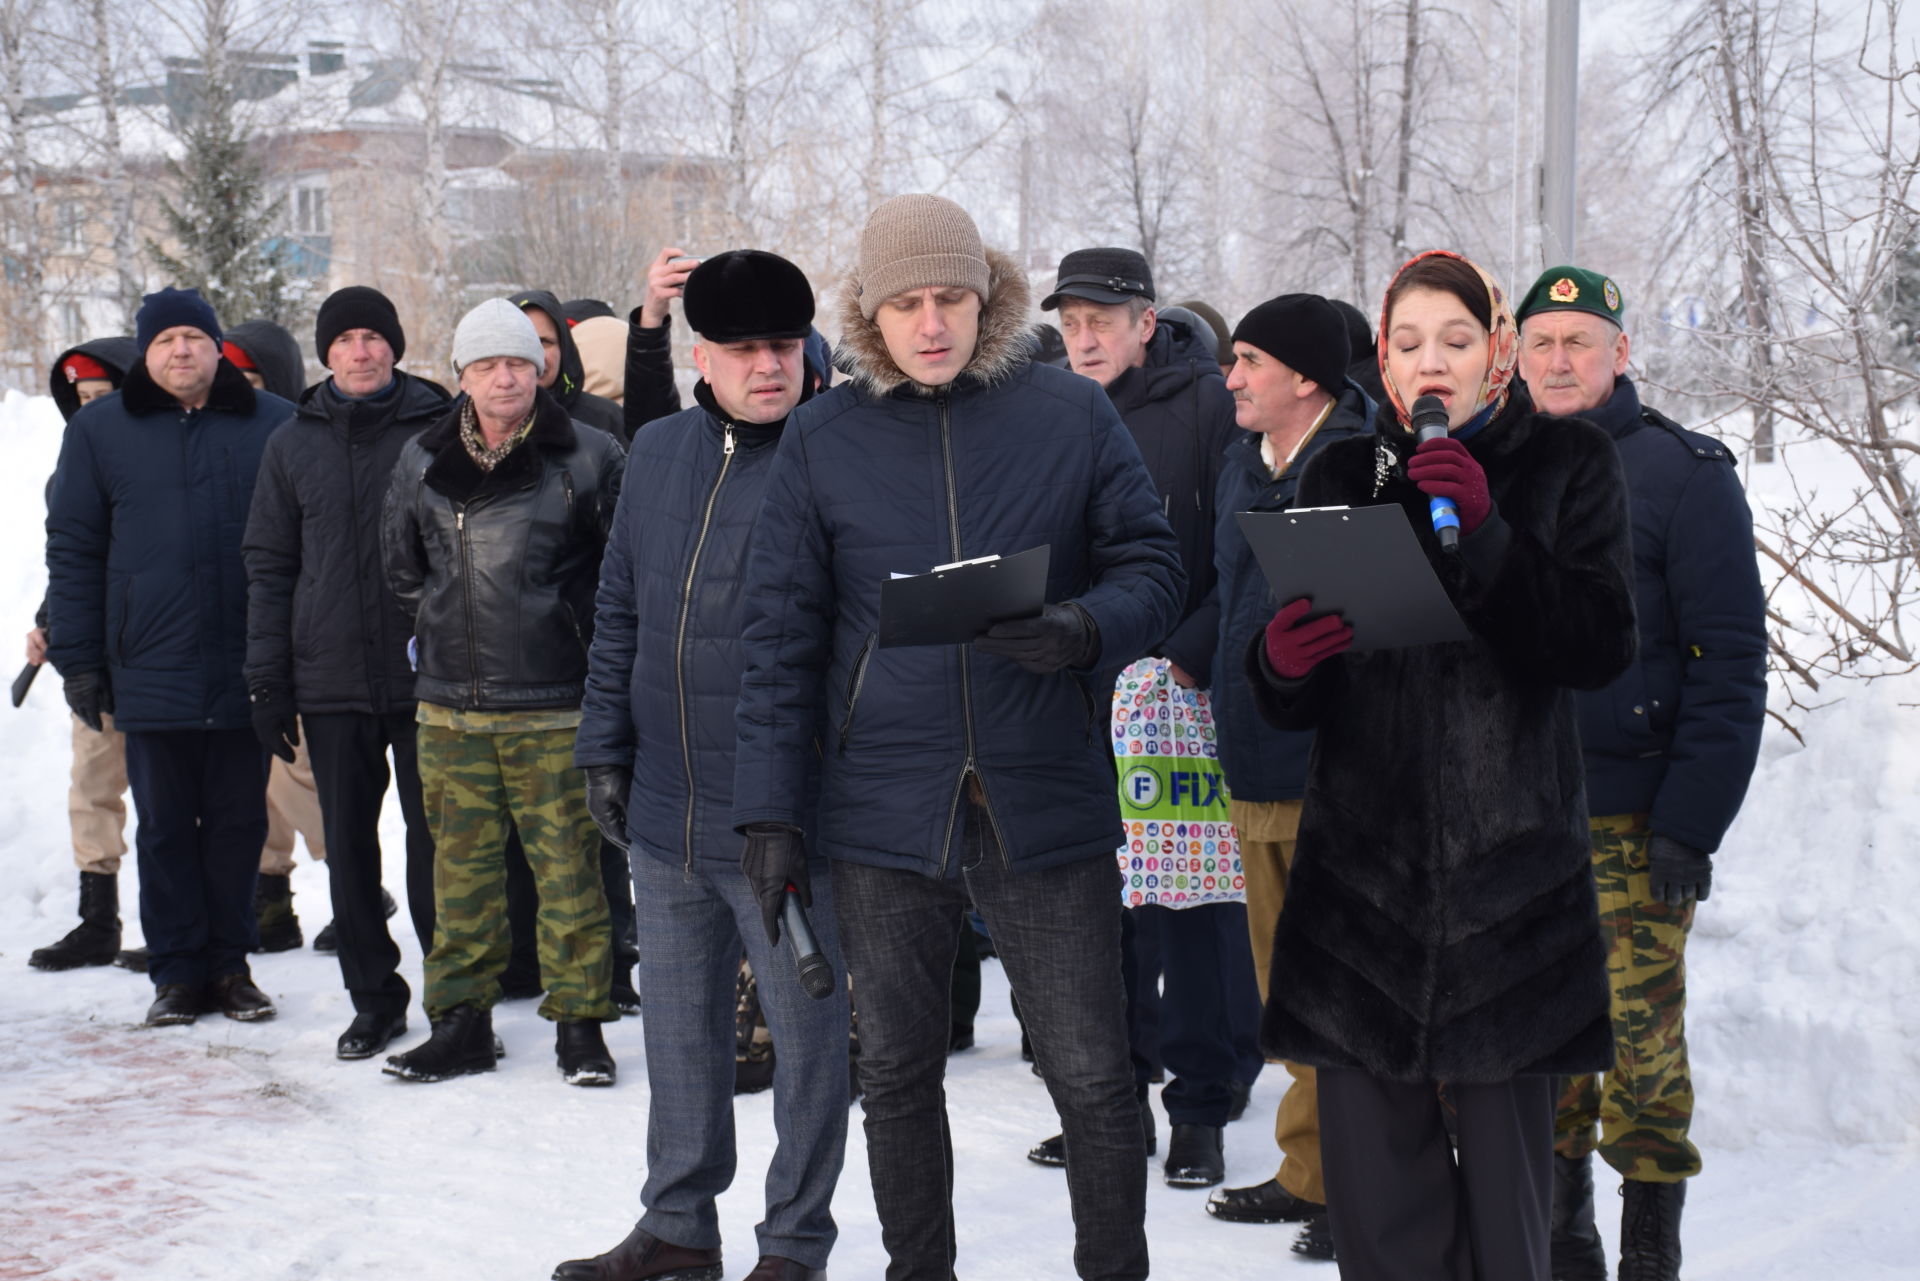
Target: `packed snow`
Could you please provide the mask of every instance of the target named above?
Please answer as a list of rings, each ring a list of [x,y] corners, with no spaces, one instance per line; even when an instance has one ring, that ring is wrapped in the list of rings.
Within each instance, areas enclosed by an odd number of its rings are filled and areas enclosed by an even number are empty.
[[[551,1033],[528,1002],[501,1006],[496,1024],[509,1052],[497,1073],[428,1086],[399,1083],[368,1062],[336,1061],[332,1043],[352,1015],[333,960],[306,950],[255,958],[254,975],[280,1008],[276,1021],[248,1026],[209,1016],[189,1028],[145,1029],[139,1023],[152,992],[144,978],[113,968],[46,974],[27,967],[27,955],[74,924],[75,882],[64,813],[69,726],[55,673],[45,672],[22,709],[0,713],[0,1013],[0,1278],[134,1279],[411,1277],[434,1281],[539,1281],[557,1261],[609,1248],[636,1218],[645,1157],[648,1079],[637,1018],[607,1029],[622,1075],[613,1090],[569,1089],[554,1072]],[[1797,719],[1806,746],[1772,727],[1745,811],[1726,843],[1691,946],[1691,1032],[1705,1172],[1690,1189],[1685,1238],[1689,1281],[1915,1278],[1920,1270],[1920,878],[1920,676],[1827,687],[1825,707]],[[1023,1159],[1028,1146],[1058,1128],[1042,1086],[1021,1061],[1003,973],[989,962],[976,1049],[950,1061],[961,1276],[1070,1278],[1071,1232],[1063,1178]],[[42,486],[57,454],[61,422],[49,399],[8,392],[0,412],[0,532],[13,552],[0,561],[0,615],[23,634],[44,587]],[[1148,1228],[1158,1277],[1211,1278],[1335,1275],[1288,1253],[1293,1228],[1218,1224],[1203,1212],[1204,1193],[1166,1188],[1152,1172]],[[762,1172],[774,1138],[769,1094],[739,1100],[740,1175],[720,1206],[730,1276],[751,1268]],[[842,1234],[830,1268],[838,1278],[878,1278],[885,1267],[856,1123],[835,1207]],[[1270,1067],[1227,1139],[1228,1184],[1264,1181],[1278,1163],[1269,1124],[1286,1076]],[[329,917],[324,869],[305,861],[294,876],[295,904],[310,938]],[[398,812],[388,806],[389,889],[400,896]],[[121,876],[128,945],[137,944],[136,875]],[[419,951],[400,929],[407,973],[418,991]],[[1778,482],[1761,467],[1751,477],[1757,495]],[[405,1046],[425,1035],[417,1009]]]

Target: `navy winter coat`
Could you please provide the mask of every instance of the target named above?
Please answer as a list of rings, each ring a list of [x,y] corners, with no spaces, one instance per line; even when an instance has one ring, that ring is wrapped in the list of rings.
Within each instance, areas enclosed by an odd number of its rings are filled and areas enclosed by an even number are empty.
[[[238,370],[222,359],[206,407],[189,412],[156,384],[137,361],[119,391],[83,407],[67,428],[50,498],[48,528],[50,659],[63,675],[106,669],[110,678],[116,727],[128,731],[246,728],[251,722],[242,668],[245,655],[247,590],[240,546],[260,460],[269,435],[294,413],[290,402],[252,388]]]
[[[1641,406],[1632,381],[1622,377],[1609,403],[1584,416],[1614,437],[1629,491],[1640,643],[1637,660],[1617,681],[1577,699],[1590,811],[1597,815],[1650,813],[1653,832],[1705,851],[1714,852],[1740,807],[1759,751],[1766,702],[1764,594],[1757,565],[1749,510],[1729,450],[1710,437],[1694,433]]]
[[[1221,764],[1234,799],[1252,802],[1297,800],[1304,796],[1313,732],[1275,729],[1261,716],[1247,682],[1240,678],[1241,661],[1254,637],[1263,633],[1279,607],[1235,516],[1242,511],[1284,511],[1293,504],[1301,475],[1308,461],[1328,443],[1371,432],[1374,404],[1350,381],[1341,391],[1331,413],[1279,478],[1273,478],[1261,452],[1262,435],[1242,430],[1227,450],[1216,502],[1217,522],[1215,538],[1217,649],[1211,690]]]
[[[858,377],[794,412],[780,441],[748,564],[734,822],[803,825],[812,762],[822,754],[817,848],[833,858],[942,875],[961,840],[961,803],[976,780],[1008,861],[1035,868],[1112,855],[1122,836],[1107,725],[1116,671],[1158,644],[1179,617],[1185,583],[1172,533],[1136,447],[1103,390],[1092,380],[1028,361],[1026,281],[1008,258],[989,253],[992,273],[975,356],[956,381],[939,390],[912,385],[887,356],[883,340],[848,291],[842,341]],[[967,646],[876,648],[880,588],[889,575],[990,554],[1010,554],[1050,544],[1049,600],[1079,602],[1098,624],[1101,648],[1091,670],[1038,676]]]
[[[305,391],[293,420],[274,434],[266,449],[246,531],[244,555],[249,577],[248,685],[287,687],[301,712],[382,714],[413,709],[414,674],[406,651],[414,624],[385,579],[379,523],[394,467],[404,444],[448,413],[448,402],[438,385],[396,371],[396,385],[383,397],[355,400],[338,395],[330,378]]]
[[[750,540],[783,425],[734,424],[719,413],[704,382],[696,390],[699,405],[644,425],[634,438],[601,572],[586,691],[574,757],[577,766],[620,765],[634,771],[627,811],[629,834],[638,848],[661,860],[690,868],[694,861],[737,868],[743,844],[732,819],[736,735],[734,722],[742,669],[742,582]]]

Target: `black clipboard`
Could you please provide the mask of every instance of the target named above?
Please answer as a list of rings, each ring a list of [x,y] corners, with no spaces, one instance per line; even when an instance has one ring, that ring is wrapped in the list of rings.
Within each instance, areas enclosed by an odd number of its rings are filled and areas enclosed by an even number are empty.
[[[1332,507],[1273,512],[1241,512],[1235,516],[1280,604],[1304,597],[1312,599],[1314,616],[1337,611],[1354,629],[1353,651],[1392,649],[1470,639],[1471,635],[1428,562],[1402,507],[1391,504],[1356,508]]]
[[[969,643],[996,623],[1037,616],[1043,611],[1050,560],[1050,545],[1042,545],[1008,556],[959,564],[954,567],[882,582],[877,645],[881,648]]]

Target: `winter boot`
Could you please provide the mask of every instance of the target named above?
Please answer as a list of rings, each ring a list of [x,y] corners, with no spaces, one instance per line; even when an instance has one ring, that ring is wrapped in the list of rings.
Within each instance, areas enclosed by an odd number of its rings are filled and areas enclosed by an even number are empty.
[[[1224,1180],[1223,1131],[1221,1127],[1195,1124],[1174,1124],[1172,1129],[1164,1171],[1164,1181],[1172,1187],[1209,1187]]]
[[[1029,1150],[1026,1158],[1036,1164],[1056,1168],[1063,1168],[1066,1164],[1065,1142],[1063,1134],[1057,1134],[1042,1141]],[[1143,1144],[1146,1156],[1151,1157],[1157,1153],[1157,1136],[1156,1123],[1151,1101],[1143,1098],[1140,1103]]]
[[[150,960],[149,949],[143,947],[120,950],[113,959],[113,965],[133,972],[144,974],[148,972]]]
[[[303,938],[298,919],[294,912],[289,877],[261,874],[257,878],[254,902],[259,936],[254,952],[271,953],[292,950],[302,946]]]
[[[1292,1253],[1308,1259],[1329,1262],[1336,1261],[1336,1252],[1329,1217],[1323,1212],[1306,1220],[1291,1246]]]
[[[205,1012],[220,1012],[230,1019],[247,1022],[273,1018],[277,1012],[271,1001],[253,982],[249,974],[237,973],[222,976],[211,983],[203,995]]]
[[[198,988],[187,984],[165,984],[156,988],[156,995],[145,1016],[147,1026],[164,1026],[190,1024],[195,1021],[203,1006],[203,994]]]
[[[117,874],[79,872],[79,925],[54,944],[34,950],[28,958],[32,967],[48,971],[58,971],[81,967],[106,965],[114,960],[120,946],[121,924],[118,914]]]
[[[338,954],[336,923],[331,919],[316,936],[311,945],[312,949],[323,954]],[[385,919],[391,919],[397,911],[397,904],[390,893],[383,888],[381,893]]]
[[[605,1043],[599,1021],[590,1019],[557,1022],[556,1027],[556,1054],[558,1066],[567,1084],[583,1086],[610,1086],[615,1082],[616,1070],[614,1061]]]
[[[388,1058],[382,1071],[405,1080],[435,1083],[460,1075],[494,1070],[497,1056],[489,1011],[462,1004],[433,1023],[429,1040],[412,1050]]]
[[[1284,1222],[1306,1222],[1326,1215],[1326,1205],[1294,1196],[1274,1178],[1261,1184],[1238,1188],[1224,1188],[1211,1194],[1206,1208],[1213,1217],[1230,1222],[1265,1224]]]
[[[1556,1154],[1553,1158],[1553,1192],[1550,1225],[1550,1274],[1554,1281],[1609,1281],[1604,1251],[1596,1227],[1591,1157],[1570,1158]]]
[[[1621,1233],[1619,1281],[1678,1281],[1681,1262],[1680,1225],[1686,1187],[1684,1182],[1657,1183],[1626,1179],[1620,1191],[1624,1199]]]
[[[685,1247],[662,1241],[636,1226],[621,1243],[606,1253],[591,1258],[562,1262],[552,1274],[553,1281],[723,1281],[722,1260],[720,1249]]]

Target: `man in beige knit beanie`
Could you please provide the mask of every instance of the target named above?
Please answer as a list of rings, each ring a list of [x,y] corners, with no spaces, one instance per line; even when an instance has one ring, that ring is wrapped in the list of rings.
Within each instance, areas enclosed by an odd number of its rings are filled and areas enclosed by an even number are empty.
[[[1138,450],[1099,383],[1031,360],[1030,286],[1013,261],[984,247],[974,221],[951,200],[905,194],[871,212],[843,299],[841,349],[853,378],[792,412],[771,470],[743,580],[742,660],[733,823],[747,838],[742,864],[754,884],[804,893],[807,851],[830,859],[840,941],[859,1001],[866,1142],[876,1206],[893,1281],[944,1281],[955,1269],[952,1173],[942,1080],[951,1029],[949,981],[969,901],[983,914],[1014,986],[1065,1135],[1078,1276],[1113,1281],[1146,1277],[1145,1147],[1128,1056],[1120,972],[1120,820],[1105,715],[1117,670],[1159,644],[1180,618],[1185,586],[1176,544]],[[880,590],[891,574],[1044,548],[1049,561],[1047,602],[1037,616],[1000,623],[962,644],[882,645]],[[1066,1262],[1038,1248],[1026,1275],[1060,1275]]]

